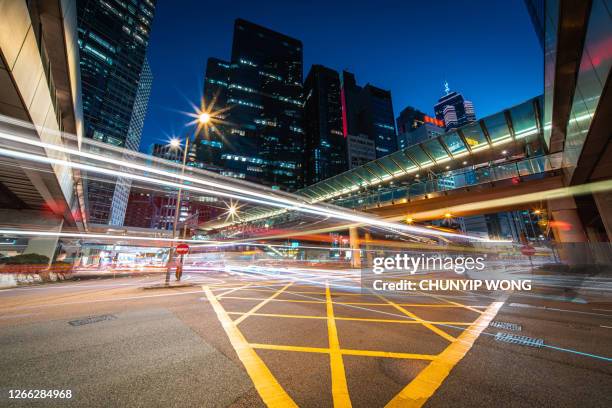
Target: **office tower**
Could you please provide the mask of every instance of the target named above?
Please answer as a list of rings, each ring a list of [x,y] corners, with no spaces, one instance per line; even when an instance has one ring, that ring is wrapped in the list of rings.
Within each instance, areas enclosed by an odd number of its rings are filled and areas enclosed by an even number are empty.
[[[304,130],[302,124],[302,45],[300,41],[269,29],[238,18],[235,22],[231,59],[229,64],[217,59],[210,59],[207,64],[204,93],[204,106],[213,110],[213,123],[202,131],[196,138],[198,160],[223,168],[221,174],[256,182],[291,191],[303,186],[302,165]],[[219,118],[214,114],[220,110]]]
[[[347,145],[347,151],[348,169],[353,169],[376,159],[376,152],[375,143],[366,135],[352,135],[348,134],[346,139]]]
[[[125,145],[129,150],[138,151],[147,110],[149,98],[151,91],[153,76],[148,62],[145,58],[139,82]],[[123,177],[119,177],[116,183],[111,204],[111,209],[109,225],[121,226],[123,223],[130,193],[131,181]],[[124,160],[129,160],[129,157],[124,156]]]
[[[173,147],[169,144],[155,143],[150,146],[150,154],[155,157],[160,158],[171,161],[180,162],[182,163],[182,152],[180,148]]]
[[[398,147],[402,149],[413,144],[420,143],[430,138],[439,136],[444,133],[444,122],[436,118],[429,116],[415,108],[409,106],[402,110],[396,121],[398,130]]]
[[[138,149],[143,122],[151,86],[152,77],[145,58],[155,7],[155,0],[136,0],[128,2],[113,0],[79,0],[77,4],[78,24],[78,41],[79,45],[85,136],[109,144],[134,150]],[[129,181],[109,178],[108,180],[89,180],[86,184],[89,209],[89,221],[93,223],[122,225],[129,191]]]
[[[418,127],[409,131],[404,133],[398,134],[398,144],[400,149],[402,149],[415,144],[421,143],[429,139],[437,137],[445,133],[445,129],[429,122],[424,122]]]
[[[155,228],[153,224],[156,216],[159,210],[159,207],[162,197],[151,192],[147,191],[137,191],[133,189],[129,193],[129,198],[124,219],[124,225],[129,227],[150,228]]]
[[[385,156],[397,150],[397,142],[391,92],[369,84],[362,87],[357,85],[354,74],[343,70],[342,77],[342,92],[341,97],[343,112],[344,135],[351,134],[355,135],[366,134],[375,144],[377,158]]]
[[[421,111],[411,106],[408,106],[402,110],[396,120],[398,134],[405,133],[420,126],[418,125],[424,122],[424,119],[427,115]]]
[[[466,101],[460,93],[450,90],[447,82],[445,82],[445,95],[442,96],[434,107],[434,111],[437,119],[444,121],[447,130],[455,129],[464,125],[475,121],[476,117],[474,108],[472,102]]]
[[[347,170],[347,155],[346,148],[347,142],[343,134],[342,111],[340,89],[340,78],[336,71],[320,65],[313,65],[304,83],[304,129],[305,133],[304,156],[304,169],[305,185],[309,185],[343,172]]]

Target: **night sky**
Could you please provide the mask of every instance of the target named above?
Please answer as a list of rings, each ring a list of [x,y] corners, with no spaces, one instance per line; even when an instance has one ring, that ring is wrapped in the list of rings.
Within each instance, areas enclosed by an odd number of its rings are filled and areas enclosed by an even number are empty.
[[[339,70],[346,69],[355,73],[359,86],[369,83],[392,91],[395,116],[408,104],[433,115],[433,106],[443,93],[443,81],[448,80],[451,89],[461,92],[469,100],[473,101],[478,119],[543,93],[542,53],[523,0],[388,1],[382,0],[356,1],[312,0],[306,1],[174,0],[158,0],[148,53],[154,77],[153,86],[140,149],[147,152],[151,143],[168,139],[170,135],[183,135],[187,130],[185,124],[191,120],[180,111],[191,111],[190,102],[199,103],[207,57],[230,58],[234,19],[240,17],[301,40],[303,44],[305,78],[311,65],[317,63]]]

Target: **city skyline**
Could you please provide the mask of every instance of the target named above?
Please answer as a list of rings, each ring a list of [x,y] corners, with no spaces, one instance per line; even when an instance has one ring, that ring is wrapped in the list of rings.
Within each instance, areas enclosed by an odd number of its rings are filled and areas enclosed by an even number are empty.
[[[154,0],[0,0],[0,353],[2,406],[153,407],[384,407],[475,408],[612,406],[609,384],[612,373],[612,107],[612,0],[565,1],[542,0],[403,2],[245,2],[165,2]]]
[[[312,64],[322,64],[338,71],[345,69],[355,73],[363,84],[370,83],[393,92],[393,110],[397,114],[409,104],[433,116],[433,106],[444,93],[444,82],[448,81],[451,89],[460,92],[478,108],[477,115],[482,117],[500,110],[509,104],[519,103],[543,92],[542,53],[525,5],[521,1],[494,6],[484,2],[471,2],[467,4],[444,3],[434,15],[432,6],[413,8],[409,5],[378,11],[380,18],[372,18],[372,9],[366,4],[356,4],[344,14],[351,22],[338,18],[333,31],[330,20],[343,15],[339,5],[329,5],[324,11],[315,3],[307,14],[297,5],[269,6],[276,11],[273,18],[249,5],[239,2],[227,12],[214,4],[207,6],[206,13],[216,15],[205,25],[193,26],[195,3],[179,8],[166,8],[162,3],[153,25],[149,54],[155,80],[140,150],[146,151],[151,144],[186,132],[187,117],[182,112],[191,111],[190,103],[197,104],[202,92],[206,59],[227,54],[235,18],[242,18],[301,40],[304,46],[304,79]],[[448,46],[448,38],[462,38],[473,46],[467,48],[462,44]],[[350,23],[355,20],[363,21],[367,16],[367,31]],[[185,21],[179,30],[170,24],[177,19]],[[303,19],[319,22],[310,29]],[[511,63],[506,63],[494,56],[499,52]],[[177,40],[185,43],[185,47],[172,47]],[[497,93],[505,95],[504,102],[495,97]],[[405,16],[405,24],[398,20],[397,14]],[[461,26],[453,27],[450,23],[460,20]],[[175,71],[177,64],[182,67],[180,76]],[[497,36],[486,35],[493,28]],[[331,31],[344,33],[334,36]],[[381,62],[372,64],[373,59]]]

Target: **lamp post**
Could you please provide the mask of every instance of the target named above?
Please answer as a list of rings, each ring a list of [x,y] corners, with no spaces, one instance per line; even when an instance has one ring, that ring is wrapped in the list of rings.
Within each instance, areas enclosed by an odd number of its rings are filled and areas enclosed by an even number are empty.
[[[177,228],[181,205],[182,191],[182,187],[179,187],[177,194],[173,226],[171,246],[168,261],[166,267],[165,285],[169,285],[170,279],[170,268],[175,255],[175,246]],[[181,172],[181,176],[184,176],[189,146],[189,136],[186,136],[185,141],[185,147],[183,153]],[[205,112],[199,114],[198,120],[201,124],[205,124],[209,122],[211,118],[209,114]],[[172,139],[170,143],[172,148],[180,148],[181,142],[177,139]]]

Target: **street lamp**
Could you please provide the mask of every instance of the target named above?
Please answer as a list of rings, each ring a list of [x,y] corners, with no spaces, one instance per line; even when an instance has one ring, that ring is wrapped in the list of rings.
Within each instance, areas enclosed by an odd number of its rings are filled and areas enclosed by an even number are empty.
[[[171,246],[168,261],[166,267],[166,271],[165,284],[169,286],[170,278],[170,266],[175,254],[175,242],[176,238],[177,226],[179,220],[179,216],[181,204],[182,188],[183,187],[179,187],[177,194],[174,218]],[[185,147],[183,153],[182,165],[181,170],[181,176],[184,176],[187,157],[189,146],[189,136],[186,136],[185,141]],[[180,148],[181,144],[180,140],[174,137],[170,142],[171,148],[176,149]]]
[[[206,124],[210,121],[211,117],[209,113],[205,112],[201,112],[198,117],[198,119],[199,123],[204,124]]]

